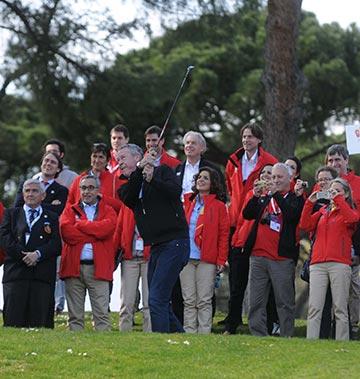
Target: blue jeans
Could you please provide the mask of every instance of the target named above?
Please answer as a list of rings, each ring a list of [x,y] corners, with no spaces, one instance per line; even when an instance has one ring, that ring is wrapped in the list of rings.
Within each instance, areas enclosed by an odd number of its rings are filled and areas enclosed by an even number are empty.
[[[187,239],[174,240],[152,246],[148,270],[149,302],[149,306],[151,318],[152,331],[165,333],[174,332],[184,332],[183,327],[172,311],[171,302],[171,297],[172,291],[182,269],[188,262],[190,251],[188,238]]]

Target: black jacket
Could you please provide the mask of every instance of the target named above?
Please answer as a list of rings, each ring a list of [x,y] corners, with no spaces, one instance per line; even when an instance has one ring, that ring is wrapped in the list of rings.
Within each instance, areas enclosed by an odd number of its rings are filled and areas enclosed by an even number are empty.
[[[299,222],[304,202],[304,198],[301,196],[297,197],[294,193],[290,192],[285,198],[278,192],[272,195],[281,210],[283,219],[280,234],[278,253],[279,256],[293,259],[297,261],[299,253],[299,247],[296,238],[296,229]],[[271,199],[271,196],[259,197],[253,196],[249,201],[243,210],[243,217],[248,220],[256,219],[244,247],[244,252],[250,255],[255,244],[257,236],[258,226],[264,211]]]
[[[220,179],[221,187],[225,196],[227,191],[226,188],[225,179],[224,175],[221,171],[217,165],[210,161],[200,158],[199,168],[205,167],[209,167],[215,170],[219,175]],[[178,183],[182,186],[186,162],[187,161],[184,161],[175,168],[175,173]]]
[[[55,181],[46,188],[46,196],[43,202],[42,201],[42,206],[46,209],[56,213],[60,216],[65,207],[67,199],[68,193],[68,189],[64,186],[61,185]],[[24,203],[23,195],[22,191],[24,182],[19,186],[14,204],[14,207],[22,207]],[[61,204],[55,205],[50,204],[55,200],[59,200]]]
[[[17,280],[38,280],[54,284],[56,276],[56,258],[61,252],[61,241],[59,231],[58,216],[53,212],[44,209],[39,219],[33,226],[30,232],[26,220],[25,212],[21,206],[17,208],[10,208],[6,210],[3,221],[0,227],[0,245],[5,251],[4,271],[3,280],[4,283]],[[34,251],[39,250],[41,254],[41,258],[35,267],[28,267],[22,260],[23,256],[22,251]],[[27,244],[25,242],[25,233],[30,233],[30,237]]]
[[[165,165],[162,165],[155,168],[153,177],[150,183],[143,180],[142,171],[137,168],[130,176],[128,183],[124,184],[118,191],[121,199],[126,205],[134,211],[137,226],[145,244],[156,244],[169,241],[176,239],[188,238],[188,226],[186,221],[182,204],[180,199],[181,193],[181,186],[177,183],[175,175],[172,169]],[[140,191],[142,192],[140,199],[139,197]]]

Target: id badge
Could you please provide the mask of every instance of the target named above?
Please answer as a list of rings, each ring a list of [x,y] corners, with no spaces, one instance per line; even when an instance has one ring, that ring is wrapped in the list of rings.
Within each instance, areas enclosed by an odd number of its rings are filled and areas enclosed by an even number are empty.
[[[139,238],[136,239],[135,244],[135,250],[138,251],[143,251],[144,249],[144,243],[143,239],[139,237]]]
[[[280,224],[278,217],[274,215],[271,215],[270,218],[270,229],[277,232],[280,232],[281,225]]]

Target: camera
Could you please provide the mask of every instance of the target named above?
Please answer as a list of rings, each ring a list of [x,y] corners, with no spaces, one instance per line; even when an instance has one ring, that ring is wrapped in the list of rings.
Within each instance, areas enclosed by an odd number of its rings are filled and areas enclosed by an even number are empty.
[[[307,181],[303,181],[301,184],[302,188],[308,188],[308,182]]]
[[[261,218],[260,223],[263,225],[268,224],[266,225],[270,225],[270,223],[271,219],[270,214],[267,214],[265,217]]]
[[[329,199],[331,198],[331,194],[330,191],[320,191],[316,193],[316,198],[317,200],[322,199],[330,200]]]

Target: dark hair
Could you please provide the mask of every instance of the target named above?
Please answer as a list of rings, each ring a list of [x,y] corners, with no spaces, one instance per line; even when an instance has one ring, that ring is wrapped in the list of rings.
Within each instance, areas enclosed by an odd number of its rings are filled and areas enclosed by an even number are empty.
[[[260,175],[263,173],[264,168],[270,166],[272,168],[274,165],[270,163],[266,164],[261,168],[258,178],[259,177],[260,179]]]
[[[289,160],[291,160],[295,162],[297,167],[296,170],[296,174],[298,174],[294,177],[295,181],[296,179],[300,179],[301,174],[302,164],[300,160],[300,159],[295,156],[290,156],[284,161]]]
[[[111,136],[113,132],[119,132],[123,133],[123,134],[125,138],[129,138],[129,131],[127,127],[125,125],[121,124],[117,124],[112,128],[110,132],[110,136]]]
[[[53,144],[58,146],[59,148],[60,153],[63,155],[65,155],[65,147],[64,143],[59,140],[55,138],[54,138],[47,140],[43,145],[42,149],[45,153],[46,147],[47,146]]]
[[[338,144],[333,144],[335,145],[330,146],[327,151],[326,153],[325,160],[325,164],[327,164],[328,157],[331,156],[332,156],[337,154],[341,156],[345,159],[349,159],[349,153],[346,147],[342,145]]]
[[[322,172],[329,172],[334,180],[336,178],[338,177],[338,173],[333,167],[327,166],[322,166],[318,168],[315,173],[315,181],[319,180],[318,179],[318,175]]]
[[[261,140],[260,145],[263,139],[263,130],[261,126],[257,123],[253,122],[251,122],[246,124],[241,128],[240,133],[241,137],[242,137],[244,132],[246,129],[250,129],[251,132],[253,136],[254,136],[260,140]]]
[[[158,138],[161,134],[161,128],[159,126],[155,125],[154,125],[152,126],[151,126],[145,130],[144,135],[145,139],[148,134],[157,134],[158,136]]]
[[[101,143],[94,143],[91,149],[91,154],[96,153],[102,153],[106,156],[107,160],[109,160],[111,155],[110,153],[110,149],[108,147],[105,143],[99,142]]]
[[[227,201],[226,200],[226,194],[224,193],[219,174],[216,170],[210,167],[206,166],[200,168],[198,173],[194,176],[194,184],[192,188],[193,193],[190,197],[190,200],[192,200],[197,196],[199,192],[196,187],[196,182],[201,172],[205,171],[209,172],[210,176],[210,194],[215,194],[217,199],[223,202]]]
[[[49,152],[45,152],[47,153],[44,153],[41,159],[41,165],[46,156],[47,158],[47,156],[51,154],[52,155],[55,157],[58,163],[59,172],[56,173],[54,177],[57,178],[59,174],[63,169],[63,164],[62,160],[59,155],[55,154],[57,153]]]

